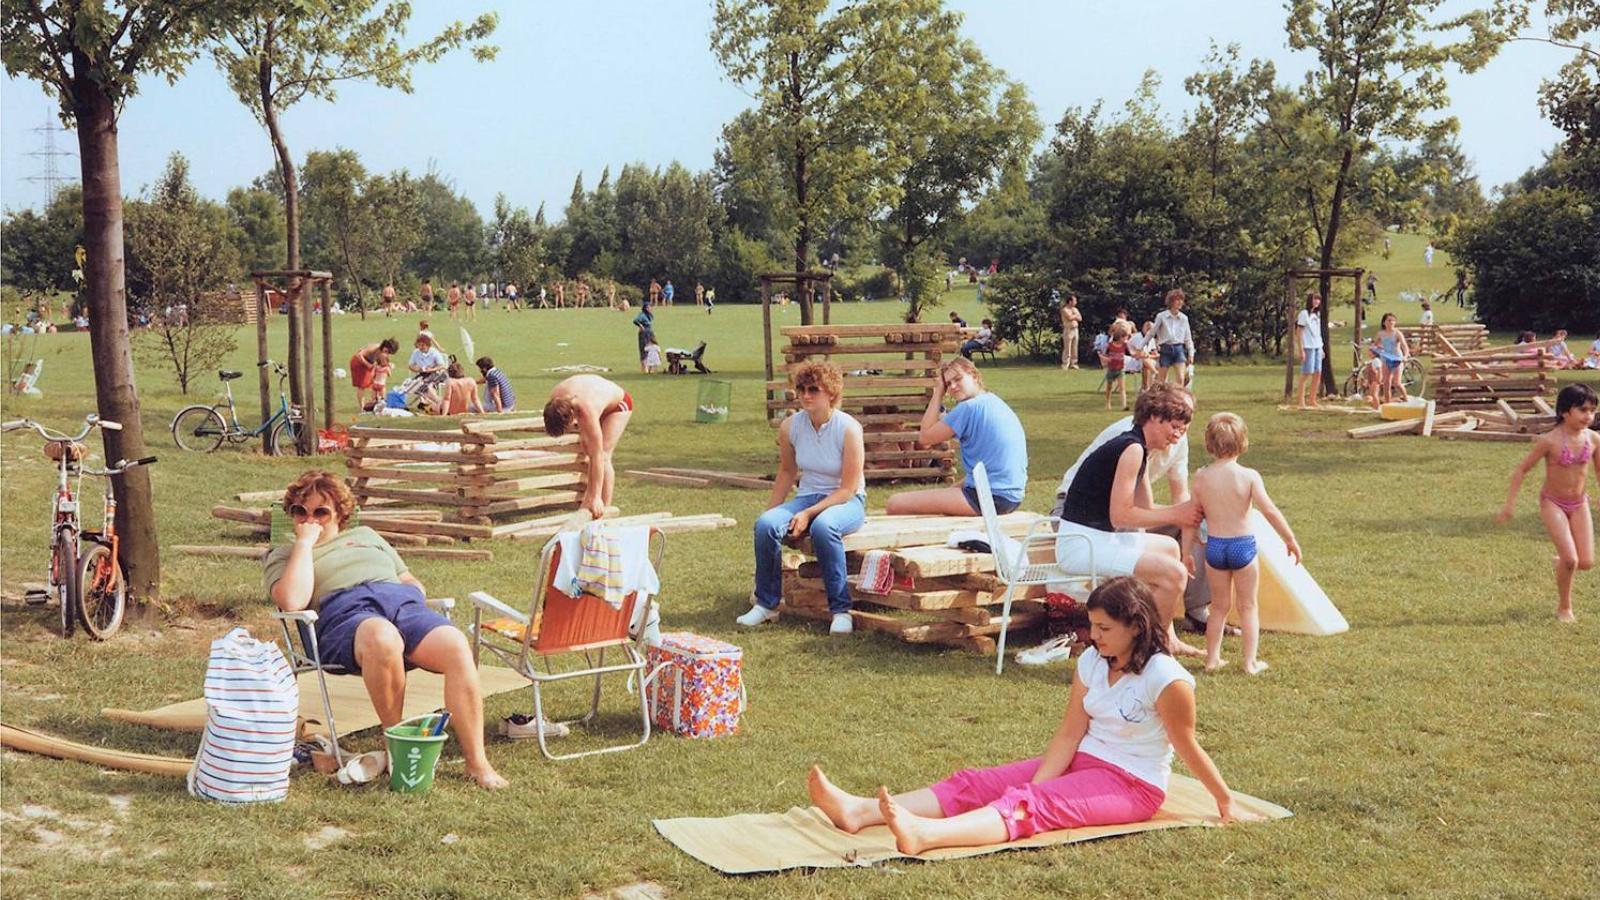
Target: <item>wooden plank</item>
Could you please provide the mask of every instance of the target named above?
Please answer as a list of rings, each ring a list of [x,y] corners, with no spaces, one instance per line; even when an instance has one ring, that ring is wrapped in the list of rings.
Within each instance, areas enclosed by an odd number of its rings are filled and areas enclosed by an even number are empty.
[[[1424,423],[1421,432],[1423,436],[1431,436],[1435,425],[1436,413],[1436,401],[1428,400],[1425,407]]]
[[[463,475],[451,468],[429,470],[374,468],[361,467],[358,460],[347,460],[347,478],[381,479],[391,481],[420,482],[469,486],[488,486],[494,484],[493,475]]]
[[[374,527],[374,531],[390,543],[395,545],[411,547],[426,546],[429,542],[426,535],[393,532],[380,527]]]
[[[374,522],[387,523],[393,521],[420,522],[441,522],[444,514],[438,510],[406,509],[364,509],[359,512],[363,522],[370,524]]]
[[[271,520],[271,514],[269,510],[261,509],[245,509],[216,505],[211,508],[211,515],[215,518],[227,521],[234,521],[266,526],[270,526]]]
[[[483,505],[478,501],[471,501],[475,508],[466,512],[471,515],[490,516],[504,513],[567,506],[576,506],[582,502],[582,492],[560,492],[537,496],[510,498]]]
[[[868,520],[874,527],[863,526],[860,530],[843,538],[845,551],[914,547],[943,543],[951,532],[958,530],[971,530],[982,531],[984,527],[982,517],[899,517],[914,520],[932,518],[932,524],[895,523],[893,516],[885,519]],[[1005,534],[1015,537],[1023,536],[1034,522],[1042,517],[1034,513],[1014,512],[1000,517],[1000,526]],[[808,538],[804,538],[797,549],[813,555]]]
[[[1420,431],[1424,424],[1422,419],[1409,419],[1357,427],[1347,430],[1347,436],[1353,439],[1365,439],[1383,436],[1413,433]]]
[[[785,337],[866,337],[881,336],[888,333],[908,333],[947,336],[958,336],[964,332],[961,326],[951,323],[897,323],[838,325],[782,326],[778,331]]]
[[[901,377],[874,375],[845,375],[844,380],[844,387],[847,392],[853,392],[857,389],[909,388],[930,388],[936,383],[933,377]],[[793,386],[788,380],[778,381],[766,382],[767,391],[788,390]]]
[[[667,513],[654,513],[640,516],[609,518],[605,521],[621,526],[648,525],[661,531],[665,534],[673,534],[717,530],[737,525],[737,521],[733,518],[714,513],[680,517]],[[514,541],[545,540],[564,529],[560,523],[512,532],[507,535]]]
[[[770,489],[773,484],[772,480],[753,474],[735,473],[701,469],[685,469],[665,467],[656,467],[651,471],[702,478],[715,483],[738,487],[765,489]]]
[[[353,438],[383,439],[409,441],[451,443],[489,444],[495,442],[495,437],[491,435],[464,433],[458,430],[443,430],[439,431],[419,429],[389,428],[384,426],[359,425],[350,428],[349,433]]]
[[[466,420],[461,423],[460,429],[463,434],[485,434],[500,431],[515,431],[543,429],[543,416],[539,416],[495,419],[491,418]]]
[[[1555,409],[1541,396],[1532,398],[1532,403],[1540,415],[1551,417],[1555,417]]]
[[[865,452],[865,461],[869,463],[879,461],[914,461],[931,460],[946,466],[956,458],[956,451],[952,449],[936,448],[902,450],[901,449],[870,449]]]
[[[827,358],[835,356],[889,355],[900,354],[903,361],[905,354],[911,354],[914,359],[942,359],[959,352],[960,341],[940,341],[910,344],[883,342],[848,344],[818,345],[787,345],[781,351],[785,358]],[[836,360],[840,365],[851,365],[841,360]]]
[[[493,537],[492,529],[488,526],[458,523],[420,521],[384,520],[381,526],[385,531],[418,535],[437,535],[455,538],[472,538],[487,539]]]
[[[709,487],[711,483],[708,479],[646,470],[625,470],[625,475],[650,483],[672,486],[695,487]]]
[[[399,552],[403,559],[442,559],[484,561],[492,561],[494,557],[493,551],[488,549],[445,548],[440,547],[427,547],[423,548],[407,548]]]
[[[890,479],[929,480],[948,480],[954,477],[954,470],[950,468],[901,468],[869,469],[865,470],[865,476],[868,481],[880,481]]]
[[[404,449],[375,448],[371,447],[359,448],[352,447],[344,451],[347,459],[365,460],[369,459],[451,463],[485,463],[485,455],[446,451],[423,451]]]
[[[893,590],[887,594],[877,594],[864,592],[852,586],[850,592],[853,599],[898,609],[915,611],[926,610],[944,610],[985,605],[997,600],[989,592],[966,590],[929,590],[920,586],[916,591]],[[822,578],[808,575],[806,568],[803,564],[799,573],[785,579],[786,584],[791,583],[800,588],[819,591],[826,591]]]
[[[587,472],[573,471],[494,481],[488,496],[503,496],[512,492],[530,490],[581,485],[587,482]]]
[[[1510,424],[1515,425],[1518,421],[1520,417],[1516,411],[1503,398],[1495,400],[1498,408],[1509,422]]]
[[[1470,429],[1453,429],[1439,432],[1438,437],[1447,440],[1460,440],[1490,442],[1519,443],[1533,442],[1538,436],[1534,434]]]
[[[545,449],[556,447],[577,446],[580,442],[580,436],[574,433],[553,437],[543,437],[524,439],[495,445],[493,456],[498,460],[515,459],[520,457],[507,455],[518,451],[534,449]]]
[[[472,475],[482,471],[492,472],[496,474],[541,469],[558,469],[585,470],[587,466],[586,457],[575,457],[570,454],[548,454],[550,455],[520,459],[497,461],[486,467],[466,466],[461,470]]]
[[[235,494],[235,499],[242,502],[254,502],[265,501],[274,502],[281,501],[285,494],[285,489],[278,489],[269,491],[242,492]]]
[[[479,505],[481,501],[470,497],[445,492],[413,489],[378,488],[362,486],[351,489],[359,501],[371,497],[395,500],[430,505],[453,506],[472,506]]]

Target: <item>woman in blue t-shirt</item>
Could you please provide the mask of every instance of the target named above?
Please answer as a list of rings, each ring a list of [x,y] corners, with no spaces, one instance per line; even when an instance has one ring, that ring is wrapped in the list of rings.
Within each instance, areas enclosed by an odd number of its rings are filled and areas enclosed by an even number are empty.
[[[981,515],[979,500],[971,471],[979,462],[985,465],[996,510],[1003,515],[1020,507],[1027,483],[1026,435],[1018,416],[1001,398],[985,389],[980,373],[970,360],[958,357],[941,366],[938,380],[921,423],[917,439],[918,449],[925,449],[954,438],[959,441],[962,462],[967,474],[962,486],[904,492],[888,498],[887,513],[893,515],[925,514],[959,516]],[[948,394],[958,402],[949,412],[943,412],[943,399]]]

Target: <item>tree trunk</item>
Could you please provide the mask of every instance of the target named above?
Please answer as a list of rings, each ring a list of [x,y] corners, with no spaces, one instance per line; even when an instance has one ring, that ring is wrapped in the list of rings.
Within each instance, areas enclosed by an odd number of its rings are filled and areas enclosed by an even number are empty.
[[[806,160],[804,155],[797,152],[794,171],[798,219],[794,249],[795,274],[799,275],[807,270],[811,233],[811,224],[805,206],[808,196],[808,185],[806,179]],[[797,279],[796,285],[803,327],[812,325],[814,320],[809,284]]]
[[[258,82],[261,93],[262,118],[267,129],[283,181],[284,191],[286,234],[286,270],[293,271],[300,270],[300,223],[297,176],[292,157],[282,134],[277,112],[272,96],[272,71],[271,62],[272,34],[270,29],[258,70]]]
[[[1342,223],[1342,205],[1349,173],[1353,159],[1353,151],[1347,147],[1343,153],[1333,195],[1330,202],[1328,224],[1323,239],[1320,256],[1320,267],[1324,270],[1319,279],[1319,289],[1323,298],[1322,323],[1325,362],[1323,367],[1322,378],[1324,394],[1332,396],[1337,389],[1332,366],[1327,363],[1328,353],[1331,349],[1329,321],[1331,317],[1331,276],[1326,270],[1332,267],[1337,236]],[[1361,321],[1361,287],[1358,283],[1354,300],[1356,308],[1355,321]],[[1359,342],[1360,334],[1355,334],[1351,339]]]
[[[89,75],[94,63],[77,52],[73,56],[72,105],[77,127],[83,186],[84,286],[91,312],[89,328],[98,415],[122,425],[121,431],[102,430],[105,459],[108,463],[145,456],[139,400],[134,383],[125,289],[123,215],[119,160],[116,102]],[[156,604],[160,598],[159,547],[149,469],[140,466],[114,479],[118,502],[115,526],[119,536],[119,556],[133,601]]]

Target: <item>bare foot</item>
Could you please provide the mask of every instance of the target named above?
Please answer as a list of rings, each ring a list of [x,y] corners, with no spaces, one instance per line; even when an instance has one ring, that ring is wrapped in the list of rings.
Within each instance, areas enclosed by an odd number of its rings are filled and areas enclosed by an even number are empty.
[[[807,782],[809,797],[813,805],[821,809],[836,828],[852,834],[869,825],[876,824],[877,803],[871,799],[852,795],[839,789],[826,778],[819,766],[813,765],[809,771]]]
[[[508,787],[510,782],[500,775],[486,761],[480,766],[467,765],[465,772],[467,777],[485,789],[496,790]]]
[[[1254,663],[1245,666],[1246,673],[1253,676],[1262,673],[1270,667],[1266,661],[1257,659]]]
[[[1229,664],[1228,661],[1219,658],[1216,661],[1208,660],[1204,667],[1204,671],[1209,672],[1214,672],[1223,668]]]
[[[1571,609],[1562,610],[1558,609],[1557,618],[1559,622],[1571,624],[1576,622],[1575,612]]]
[[[897,848],[900,852],[909,855],[919,855],[927,846],[918,826],[917,817],[894,803],[886,787],[880,787],[878,793],[878,807],[885,823],[895,837]]]
[[[1200,657],[1206,656],[1206,652],[1202,649],[1194,646],[1174,637],[1169,636],[1169,644],[1172,655],[1177,656]]]

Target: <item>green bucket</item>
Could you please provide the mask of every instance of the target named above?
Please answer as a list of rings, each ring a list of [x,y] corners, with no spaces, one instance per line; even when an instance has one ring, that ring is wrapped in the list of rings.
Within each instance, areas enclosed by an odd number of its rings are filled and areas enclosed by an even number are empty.
[[[429,735],[437,718],[433,713],[407,720],[385,730],[390,769],[390,789],[402,793],[424,793],[430,789],[436,768],[447,734]]]
[[[727,381],[707,379],[700,381],[695,416],[695,421],[701,423],[722,423],[727,421],[731,397],[732,383]]]

